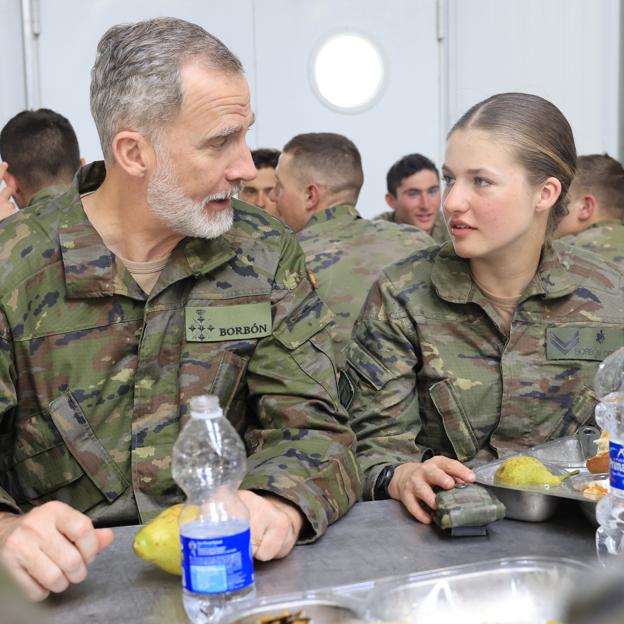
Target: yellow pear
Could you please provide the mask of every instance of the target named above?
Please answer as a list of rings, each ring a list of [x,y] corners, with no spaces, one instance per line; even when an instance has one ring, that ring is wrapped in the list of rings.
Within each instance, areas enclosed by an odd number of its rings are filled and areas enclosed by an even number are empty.
[[[159,567],[170,574],[181,575],[181,553],[179,523],[179,516],[184,505],[180,503],[167,508],[138,531],[133,542],[133,550],[138,557]]]
[[[533,457],[521,455],[516,455],[504,461],[495,472],[495,480],[503,484],[517,486],[541,486],[558,487],[563,480],[572,475],[557,476],[553,475],[541,461]]]

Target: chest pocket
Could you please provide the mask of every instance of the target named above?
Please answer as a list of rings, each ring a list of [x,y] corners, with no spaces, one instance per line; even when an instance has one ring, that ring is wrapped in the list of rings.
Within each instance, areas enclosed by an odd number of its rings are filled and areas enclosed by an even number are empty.
[[[16,462],[13,469],[21,495],[16,497],[18,504],[35,504],[53,500],[60,500],[81,511],[85,511],[104,501],[113,502],[127,489],[129,483],[95,434],[71,392],[67,392],[49,404],[49,414],[54,427],[52,440],[41,439],[42,449]]]
[[[575,434],[582,425],[590,424],[594,424],[594,411],[597,404],[598,400],[593,390],[587,386],[583,385],[578,394],[573,401],[570,409],[566,411],[562,419],[556,425],[545,439],[550,440],[561,437]]]

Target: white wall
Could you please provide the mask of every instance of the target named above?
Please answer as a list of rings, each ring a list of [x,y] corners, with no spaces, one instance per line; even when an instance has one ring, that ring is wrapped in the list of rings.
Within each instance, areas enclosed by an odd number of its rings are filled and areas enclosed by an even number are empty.
[[[606,151],[623,158],[624,144],[618,146],[618,137],[624,137],[624,124],[619,121],[618,95],[622,89],[620,23],[624,20],[618,0],[376,0],[30,0],[40,7],[39,63],[41,101],[36,105],[50,107],[68,116],[76,128],[83,154],[89,160],[99,158],[101,153],[88,105],[89,74],[99,37],[110,24],[168,14],[195,21],[220,38],[241,58],[247,73],[258,120],[248,137],[251,147],[280,147],[295,133],[309,131],[340,131],[354,140],[362,152],[366,179],[360,203],[361,212],[370,216],[382,210],[386,169],[396,158],[409,151],[421,151],[440,163],[443,155],[443,136],[450,126],[469,106],[493,93],[510,90],[532,91],[553,100],[571,120],[580,153]],[[389,83],[377,105],[359,115],[345,115],[326,108],[316,99],[307,79],[309,53],[323,35],[343,27],[371,34],[379,43],[389,64]],[[4,59],[0,91],[0,126],[25,105],[19,0],[0,0],[0,58]],[[439,2],[446,17],[442,43],[437,41],[436,6]]]
[[[447,126],[451,125],[473,104],[497,92],[522,91],[538,94],[550,100],[559,107],[571,123],[579,153],[608,152],[615,157],[624,146],[618,146],[619,123],[618,96],[621,70],[619,48],[620,0],[449,0],[449,50],[449,102]]]

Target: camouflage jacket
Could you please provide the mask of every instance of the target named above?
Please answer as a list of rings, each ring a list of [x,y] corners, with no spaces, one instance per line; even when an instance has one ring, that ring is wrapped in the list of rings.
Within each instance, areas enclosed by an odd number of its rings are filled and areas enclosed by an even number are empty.
[[[419,228],[363,219],[353,205],[339,205],[314,215],[302,231],[297,236],[305,255],[307,267],[312,271],[321,298],[330,308],[335,316],[333,335],[337,360],[340,366],[344,363],[343,351],[350,338],[354,323],[358,316],[370,287],[379,276],[383,267],[411,254],[415,251],[431,246],[435,242]]]
[[[588,228],[582,232],[576,235],[567,236],[561,239],[564,242],[593,252],[624,268],[624,224],[620,221],[616,219],[611,220],[604,220],[593,224]]]
[[[526,288],[513,315],[509,334],[502,331],[494,308],[472,282],[468,261],[455,256],[451,243],[422,251],[385,269],[369,295],[354,330],[345,374],[341,375],[341,394],[350,411],[352,427],[358,438],[358,458],[364,474],[364,497],[371,497],[375,481],[384,465],[423,460],[438,454],[474,464],[493,459],[505,450],[526,447],[575,432],[580,425],[592,419],[596,399],[592,389],[597,364],[624,343],[624,277],[614,266],[585,251],[557,242],[545,247],[536,275]]]
[[[439,211],[430,235],[435,242],[440,244],[450,240],[450,236],[441,211]],[[396,214],[394,210],[390,210],[377,215],[374,220],[388,221],[389,222],[396,223]],[[416,227],[415,225],[410,227]]]
[[[23,510],[52,499],[67,503],[92,517],[97,524],[144,522],[182,497],[171,476],[171,452],[190,398],[201,393],[217,394],[227,416],[244,438],[249,453],[247,474],[241,487],[278,494],[296,504],[308,521],[303,539],[315,538],[353,504],[359,495],[359,474],[352,449],[355,440],[338,399],[331,340],[326,327],[333,316],[311,287],[299,245],[281,223],[260,209],[235,201],[235,224],[225,235],[213,240],[186,238],[176,246],[149,298],[106,247],[86,217],[78,194],[95,190],[106,175],[102,162],[79,171],[75,187],[52,202],[10,217],[0,227],[0,504]]]
[[[52,186],[46,187],[34,194],[28,203],[25,208],[30,208],[40,203],[44,204],[49,202],[67,191],[69,187],[62,185],[56,185]]]

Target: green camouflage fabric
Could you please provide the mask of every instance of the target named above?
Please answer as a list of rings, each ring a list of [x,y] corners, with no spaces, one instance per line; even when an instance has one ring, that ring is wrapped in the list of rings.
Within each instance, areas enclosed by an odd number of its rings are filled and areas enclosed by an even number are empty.
[[[520,449],[573,433],[582,425],[592,421],[596,398],[591,387],[599,362],[624,344],[624,277],[618,268],[589,252],[557,242],[545,246],[536,275],[524,291],[513,316],[509,334],[504,331],[496,311],[472,281],[468,261],[455,255],[451,243],[419,252],[385,269],[371,290],[356,326],[347,354],[348,364],[341,377],[341,393],[350,410],[351,424],[358,438],[358,457],[364,476],[364,497],[371,498],[376,477],[385,465],[424,460],[438,453],[473,465],[494,459],[507,450]]]
[[[65,185],[56,185],[52,186],[46,187],[34,194],[24,209],[27,209],[40,203],[45,204],[55,199],[66,192],[67,192],[69,187]]]
[[[307,225],[297,236],[305,255],[307,265],[317,282],[318,293],[335,315],[335,324],[333,328],[334,348],[339,366],[344,364],[344,348],[350,339],[352,330],[370,287],[379,276],[383,267],[411,254],[415,251],[431,246],[435,242],[419,228],[363,219],[353,205],[339,205],[313,215]]]
[[[182,499],[171,475],[171,451],[193,395],[216,394],[228,418],[244,438],[249,454],[248,472],[241,487],[278,495],[297,505],[308,521],[302,540],[315,539],[356,501],[360,489],[358,468],[352,451],[355,442],[337,395],[336,373],[328,328],[332,314],[310,285],[299,244],[281,222],[259,209],[234,200],[234,225],[228,233],[214,240],[187,238],[178,243],[149,298],[110,252],[87,219],[78,195],[95,190],[105,177],[104,163],[95,163],[79,171],[75,188],[48,204],[14,216],[0,226],[0,503],[23,511],[49,500],[60,500],[89,515],[99,525],[149,521],[164,508]]]
[[[451,240],[442,212],[439,211],[430,235],[435,242],[440,244]],[[390,210],[382,213],[373,218],[374,220],[378,220],[396,223],[396,214],[394,210]],[[410,227],[416,227],[415,225]]]
[[[442,490],[436,494],[436,509],[432,516],[435,523],[443,529],[448,529],[466,526],[483,526],[504,518],[506,510],[504,505],[491,493],[483,486],[476,484],[457,486],[450,490]]]
[[[620,221],[616,219],[610,220],[603,220],[591,225],[591,226],[579,234],[567,236],[561,239],[563,242],[591,251],[616,264],[621,267],[624,267],[624,224]]]

